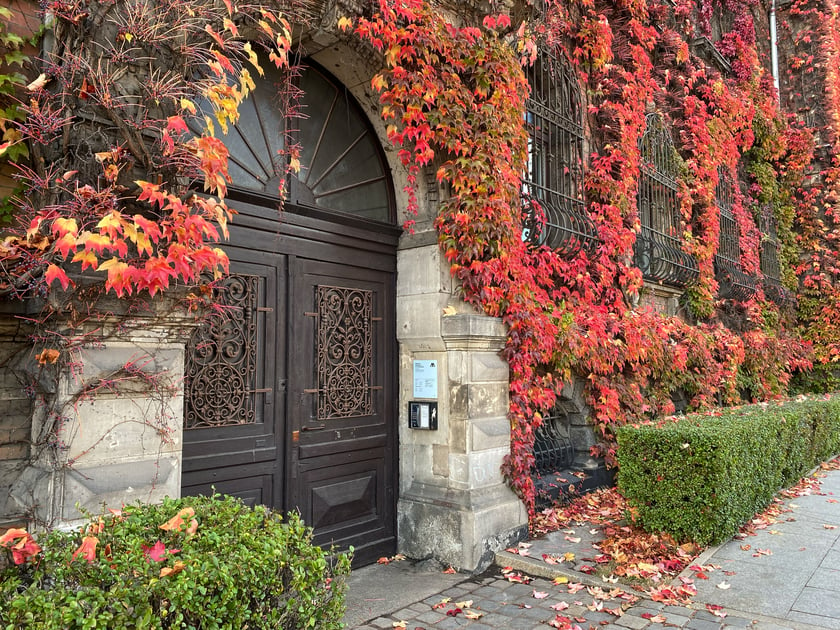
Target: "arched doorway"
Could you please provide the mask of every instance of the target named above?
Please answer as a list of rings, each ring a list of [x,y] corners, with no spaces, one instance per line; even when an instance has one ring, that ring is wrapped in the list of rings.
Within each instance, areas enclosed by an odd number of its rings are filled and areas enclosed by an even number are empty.
[[[283,147],[285,119],[274,102],[271,73],[243,105],[239,122],[224,137],[231,156],[229,205],[237,211],[226,250],[231,258],[231,275],[217,288],[221,311],[195,334],[187,355],[182,494],[228,493],[282,510],[297,509],[315,530],[317,544],[354,545],[358,564],[394,553],[396,536],[396,409],[395,288],[397,239],[392,182],[378,140],[354,99],[323,70],[309,65],[300,75],[302,117],[292,131],[302,145],[300,174],[289,182],[289,200],[278,215],[278,153]]]

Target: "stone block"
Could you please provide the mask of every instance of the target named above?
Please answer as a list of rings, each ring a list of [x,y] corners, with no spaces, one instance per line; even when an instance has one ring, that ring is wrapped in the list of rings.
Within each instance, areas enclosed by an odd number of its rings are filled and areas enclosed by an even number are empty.
[[[432,471],[434,475],[448,478],[450,474],[449,458],[450,450],[447,445],[435,444],[433,447]]]
[[[448,265],[444,267],[439,246],[435,243],[428,245],[399,251],[397,261],[397,297],[442,293],[451,293],[451,279],[448,269]]]
[[[472,353],[470,357],[471,379],[474,382],[502,382],[506,384],[509,382],[509,368],[506,362],[496,353],[491,353]]]
[[[523,505],[510,489],[500,484],[481,490],[457,491],[414,484],[401,499],[398,514],[399,550],[411,557],[433,557],[458,569],[475,572],[485,569],[493,560],[495,552],[523,538],[527,532],[527,514]]]
[[[409,295],[398,300],[396,317],[397,325],[397,339],[411,351],[441,351],[445,349],[440,335],[441,327],[441,313],[446,304],[448,297],[442,294],[430,294],[428,295]]]
[[[490,449],[508,448],[510,441],[510,422],[506,416],[493,417],[475,420],[470,423],[470,440],[467,447],[471,451],[480,451]]]
[[[145,398],[101,398],[76,405],[76,414],[64,421],[58,436],[68,446],[67,457],[86,466],[101,463],[117,462],[129,458],[149,458],[161,453],[181,453],[183,407],[181,398],[162,401]]]
[[[93,513],[101,512],[103,504],[108,507],[115,508],[138,501],[149,503],[160,502],[165,496],[180,497],[180,456],[172,454],[153,459],[138,459],[105,465],[92,467],[66,469],[63,473],[63,491],[60,506],[61,520],[70,521],[78,519],[80,515],[76,505]]]

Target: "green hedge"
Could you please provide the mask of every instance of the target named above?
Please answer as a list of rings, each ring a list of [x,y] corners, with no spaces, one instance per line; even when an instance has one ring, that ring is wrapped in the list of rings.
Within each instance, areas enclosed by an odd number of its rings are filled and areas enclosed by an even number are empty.
[[[739,527],[769,504],[777,491],[792,484],[815,465],[840,451],[840,398],[821,397],[778,403],[768,403],[718,410],[712,415],[694,414],[678,420],[657,425],[625,426],[618,430],[618,486],[638,524],[649,531],[666,531],[681,541],[692,540],[703,545],[719,543],[731,537]]]
[[[10,566],[0,573],[0,628],[77,629],[85,628],[306,629],[340,629],[344,608],[344,575],[349,574],[349,558],[344,554],[329,555],[311,543],[311,532],[294,513],[286,519],[262,507],[252,509],[232,497],[168,499],[161,505],[135,505],[125,508],[120,516],[93,519],[86,534],[99,540],[91,563],[82,555],[72,558],[82,542],[83,533],[54,531],[37,539],[44,552],[18,566]],[[185,508],[193,508],[195,515],[186,514],[184,524],[171,531],[160,528]],[[197,526],[194,534],[186,531],[194,517]]]

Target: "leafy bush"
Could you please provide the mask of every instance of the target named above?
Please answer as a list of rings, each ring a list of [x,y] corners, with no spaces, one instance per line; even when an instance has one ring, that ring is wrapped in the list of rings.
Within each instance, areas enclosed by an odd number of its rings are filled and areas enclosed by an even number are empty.
[[[275,628],[279,629],[340,628],[344,605],[344,579],[332,579],[349,574],[349,557],[345,554],[330,556],[311,543],[311,532],[294,513],[285,520],[264,507],[249,508],[236,498],[215,496],[165,500],[162,505],[132,505],[110,516],[93,518],[79,533],[54,531],[37,540],[44,552],[0,573],[0,626],[4,628],[74,629],[89,628],[180,628],[213,629]]]
[[[740,526],[768,504],[778,490],[794,482],[816,464],[840,452],[840,397],[778,402],[716,410],[713,415],[696,414],[664,423],[621,427],[618,432],[618,486],[638,524],[650,531],[666,531],[681,541],[692,540],[701,544],[715,544],[732,536]]]

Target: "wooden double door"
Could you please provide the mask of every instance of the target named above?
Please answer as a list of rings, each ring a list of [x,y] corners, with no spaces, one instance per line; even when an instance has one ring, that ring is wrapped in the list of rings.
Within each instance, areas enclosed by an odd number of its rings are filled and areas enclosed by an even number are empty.
[[[313,526],[317,545],[355,546],[355,564],[364,564],[395,552],[396,506],[396,444],[395,261],[396,231],[371,230],[364,222],[336,222],[317,214],[285,214],[278,223],[276,212],[243,204],[227,250],[231,261],[230,276],[215,289],[218,309],[194,335],[187,352],[182,494],[231,493],[252,504],[263,504],[282,511],[299,510],[307,524]]]

